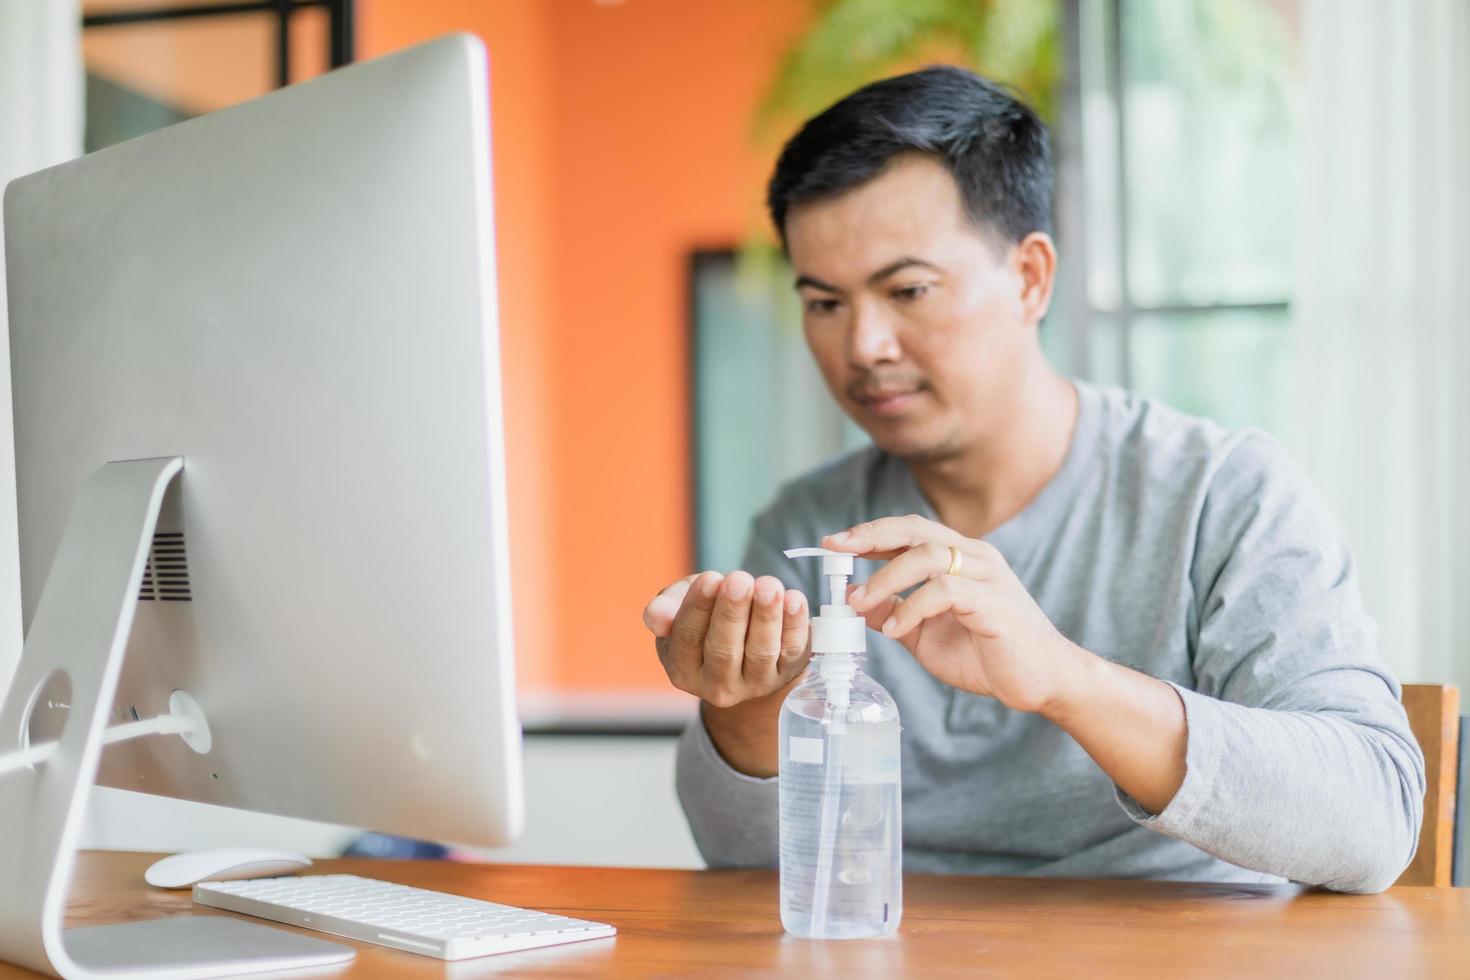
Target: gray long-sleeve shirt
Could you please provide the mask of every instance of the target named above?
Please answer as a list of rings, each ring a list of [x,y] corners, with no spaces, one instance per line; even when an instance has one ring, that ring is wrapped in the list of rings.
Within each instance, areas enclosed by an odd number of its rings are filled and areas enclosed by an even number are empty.
[[[898,644],[870,630],[867,669],[893,695],[902,716],[904,866],[911,871],[1242,881],[1294,880],[1345,891],[1377,891],[1391,884],[1413,856],[1422,813],[1424,763],[1399,701],[1399,685],[1377,656],[1373,626],[1362,609],[1348,547],[1317,496],[1275,442],[1257,431],[1231,432],[1135,395],[1078,382],[1080,412],[1070,447],[1059,472],[1023,511],[987,536],[1060,631],[1083,648],[1173,683],[1185,704],[1187,777],[1165,810],[1151,815],[1118,789],[1072,738],[1045,719],[945,685],[931,676]],[[787,547],[815,545],[823,534],[879,517],[912,513],[935,516],[903,461],[867,448],[791,483],[755,521],[744,567],[753,574],[772,574],[820,602],[817,564],[792,562],[780,553]],[[777,858],[777,780],[748,777],[727,766],[697,720],[680,740],[676,786],[698,846],[711,866],[771,866]],[[875,568],[860,560],[855,582]]]

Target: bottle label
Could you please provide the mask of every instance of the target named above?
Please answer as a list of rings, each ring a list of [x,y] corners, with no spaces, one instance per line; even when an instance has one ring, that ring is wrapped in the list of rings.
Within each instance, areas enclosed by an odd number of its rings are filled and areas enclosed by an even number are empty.
[[[823,739],[793,736],[789,740],[789,758],[792,763],[821,764],[823,760]]]

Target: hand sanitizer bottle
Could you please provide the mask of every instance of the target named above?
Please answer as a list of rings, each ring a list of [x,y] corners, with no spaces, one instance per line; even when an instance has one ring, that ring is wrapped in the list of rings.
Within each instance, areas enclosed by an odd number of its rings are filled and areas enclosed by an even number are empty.
[[[867,633],[864,620],[846,602],[847,583],[854,566],[854,555],[816,548],[786,550],[787,557],[819,557],[832,594],[812,623],[812,662],[783,704],[779,720],[779,842],[781,919],[786,931],[801,937],[825,939],[876,937],[896,931],[902,913],[902,846],[899,719],[896,705],[885,689],[861,671]]]

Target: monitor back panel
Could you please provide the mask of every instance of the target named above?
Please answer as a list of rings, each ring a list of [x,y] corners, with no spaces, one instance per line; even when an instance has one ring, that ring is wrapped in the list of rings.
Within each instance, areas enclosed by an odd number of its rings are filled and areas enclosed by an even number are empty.
[[[186,468],[167,500],[121,683],[117,720],[163,712],[173,688],[189,690],[209,713],[214,749],[202,757],[171,737],[120,745],[105,752],[101,781],[109,785],[456,842],[494,844],[514,836],[520,819],[519,725],[515,722],[484,49],[457,35],[325,76],[14,181],[4,196],[24,608],[28,626],[79,484],[107,460],[182,455]]]

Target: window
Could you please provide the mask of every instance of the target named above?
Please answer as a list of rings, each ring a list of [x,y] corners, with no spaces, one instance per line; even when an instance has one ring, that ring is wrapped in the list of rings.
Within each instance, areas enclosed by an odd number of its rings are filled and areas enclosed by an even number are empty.
[[[197,0],[182,5],[149,0],[83,0],[83,49],[86,66],[86,115],[85,150],[89,152],[265,93],[272,88],[311,77],[353,61],[353,0]]]
[[[1297,0],[1070,0],[1066,11],[1077,41],[1070,46],[1072,127],[1058,132],[1059,148],[1081,147],[1072,183],[1061,182],[1059,208],[1081,217],[1081,235],[1062,236],[1064,290],[1074,299],[1062,309],[1080,311],[1050,342],[1075,356],[1062,366],[1099,381],[1120,384],[1230,425],[1283,426],[1289,346],[1287,306],[1292,287],[1295,247]]]
[[[741,267],[733,251],[696,252],[689,269],[693,302],[693,426],[695,534],[695,567],[726,570],[740,568],[751,520],[774,497],[782,483],[804,473],[821,460],[867,443],[866,435],[845,417],[832,398],[806,346],[788,266],[781,262],[775,271]]]

